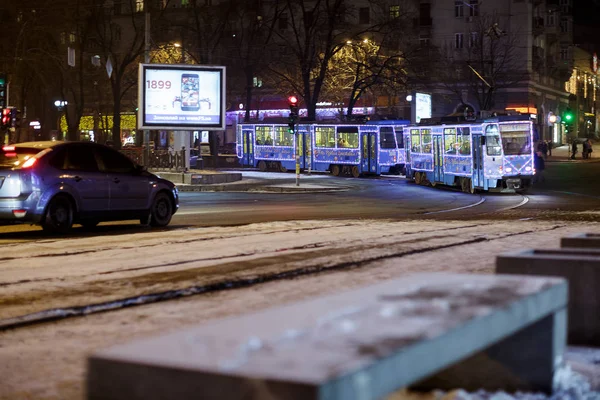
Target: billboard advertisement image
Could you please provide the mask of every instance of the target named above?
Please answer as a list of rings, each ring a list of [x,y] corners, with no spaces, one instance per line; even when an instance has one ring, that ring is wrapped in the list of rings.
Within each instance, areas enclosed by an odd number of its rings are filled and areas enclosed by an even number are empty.
[[[140,64],[139,73],[138,129],[195,130],[218,130],[225,129],[225,67],[166,64]]]

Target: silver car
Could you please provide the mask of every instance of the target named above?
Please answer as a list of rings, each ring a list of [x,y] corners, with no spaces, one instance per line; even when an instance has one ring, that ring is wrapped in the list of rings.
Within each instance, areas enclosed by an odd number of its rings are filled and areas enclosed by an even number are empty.
[[[174,184],[147,171],[119,152],[109,147],[89,142],[72,142],[47,141],[22,143],[4,146],[0,154],[0,221],[15,221],[41,225],[44,230],[61,233],[69,231],[74,223],[92,228],[102,221],[139,219],[141,223],[159,227],[168,225],[179,206],[178,190]]]

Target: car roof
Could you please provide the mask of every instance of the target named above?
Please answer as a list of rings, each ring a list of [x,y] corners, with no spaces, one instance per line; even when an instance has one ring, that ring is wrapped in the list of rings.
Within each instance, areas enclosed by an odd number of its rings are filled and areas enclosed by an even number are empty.
[[[28,142],[16,143],[12,145],[16,148],[35,148],[44,149],[56,146],[63,143],[67,143],[64,141],[37,141],[35,142]]]

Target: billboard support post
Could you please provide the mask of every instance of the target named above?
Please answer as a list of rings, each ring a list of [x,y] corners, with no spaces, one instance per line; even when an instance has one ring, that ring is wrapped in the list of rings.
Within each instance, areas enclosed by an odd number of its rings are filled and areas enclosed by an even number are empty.
[[[150,51],[151,47],[150,28],[151,21],[150,17],[150,13],[148,7],[144,7],[145,11],[145,42],[144,61],[146,64],[150,63]],[[150,132],[148,129],[144,129],[143,132],[143,164],[146,168],[150,168],[150,150],[149,146],[150,142]],[[138,107],[139,110],[139,104]]]

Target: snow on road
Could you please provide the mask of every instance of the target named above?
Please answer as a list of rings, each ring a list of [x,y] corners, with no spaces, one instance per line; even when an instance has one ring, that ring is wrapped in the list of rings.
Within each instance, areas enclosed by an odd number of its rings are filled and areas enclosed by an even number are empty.
[[[583,232],[599,232],[596,224],[538,221],[409,221],[332,220],[328,221],[293,221],[230,227],[203,228],[57,240],[53,239],[1,246],[5,255],[0,261],[0,319],[51,308],[96,303],[149,292],[192,286],[218,280],[239,279],[294,271],[293,279],[274,280],[240,289],[219,291],[207,294],[0,332],[0,399],[80,399],[84,397],[86,358],[90,352],[137,338],[160,334],[221,317],[236,315],[402,276],[407,273],[444,271],[457,272],[493,273],[496,254],[527,248],[558,248],[561,237]],[[560,394],[567,400],[600,398],[590,387],[600,375],[591,360],[596,353],[584,360],[580,354],[571,351],[568,355],[574,369],[586,373],[587,380],[565,368],[559,376],[564,387]],[[545,396],[523,397],[455,392],[447,399],[545,399]]]

